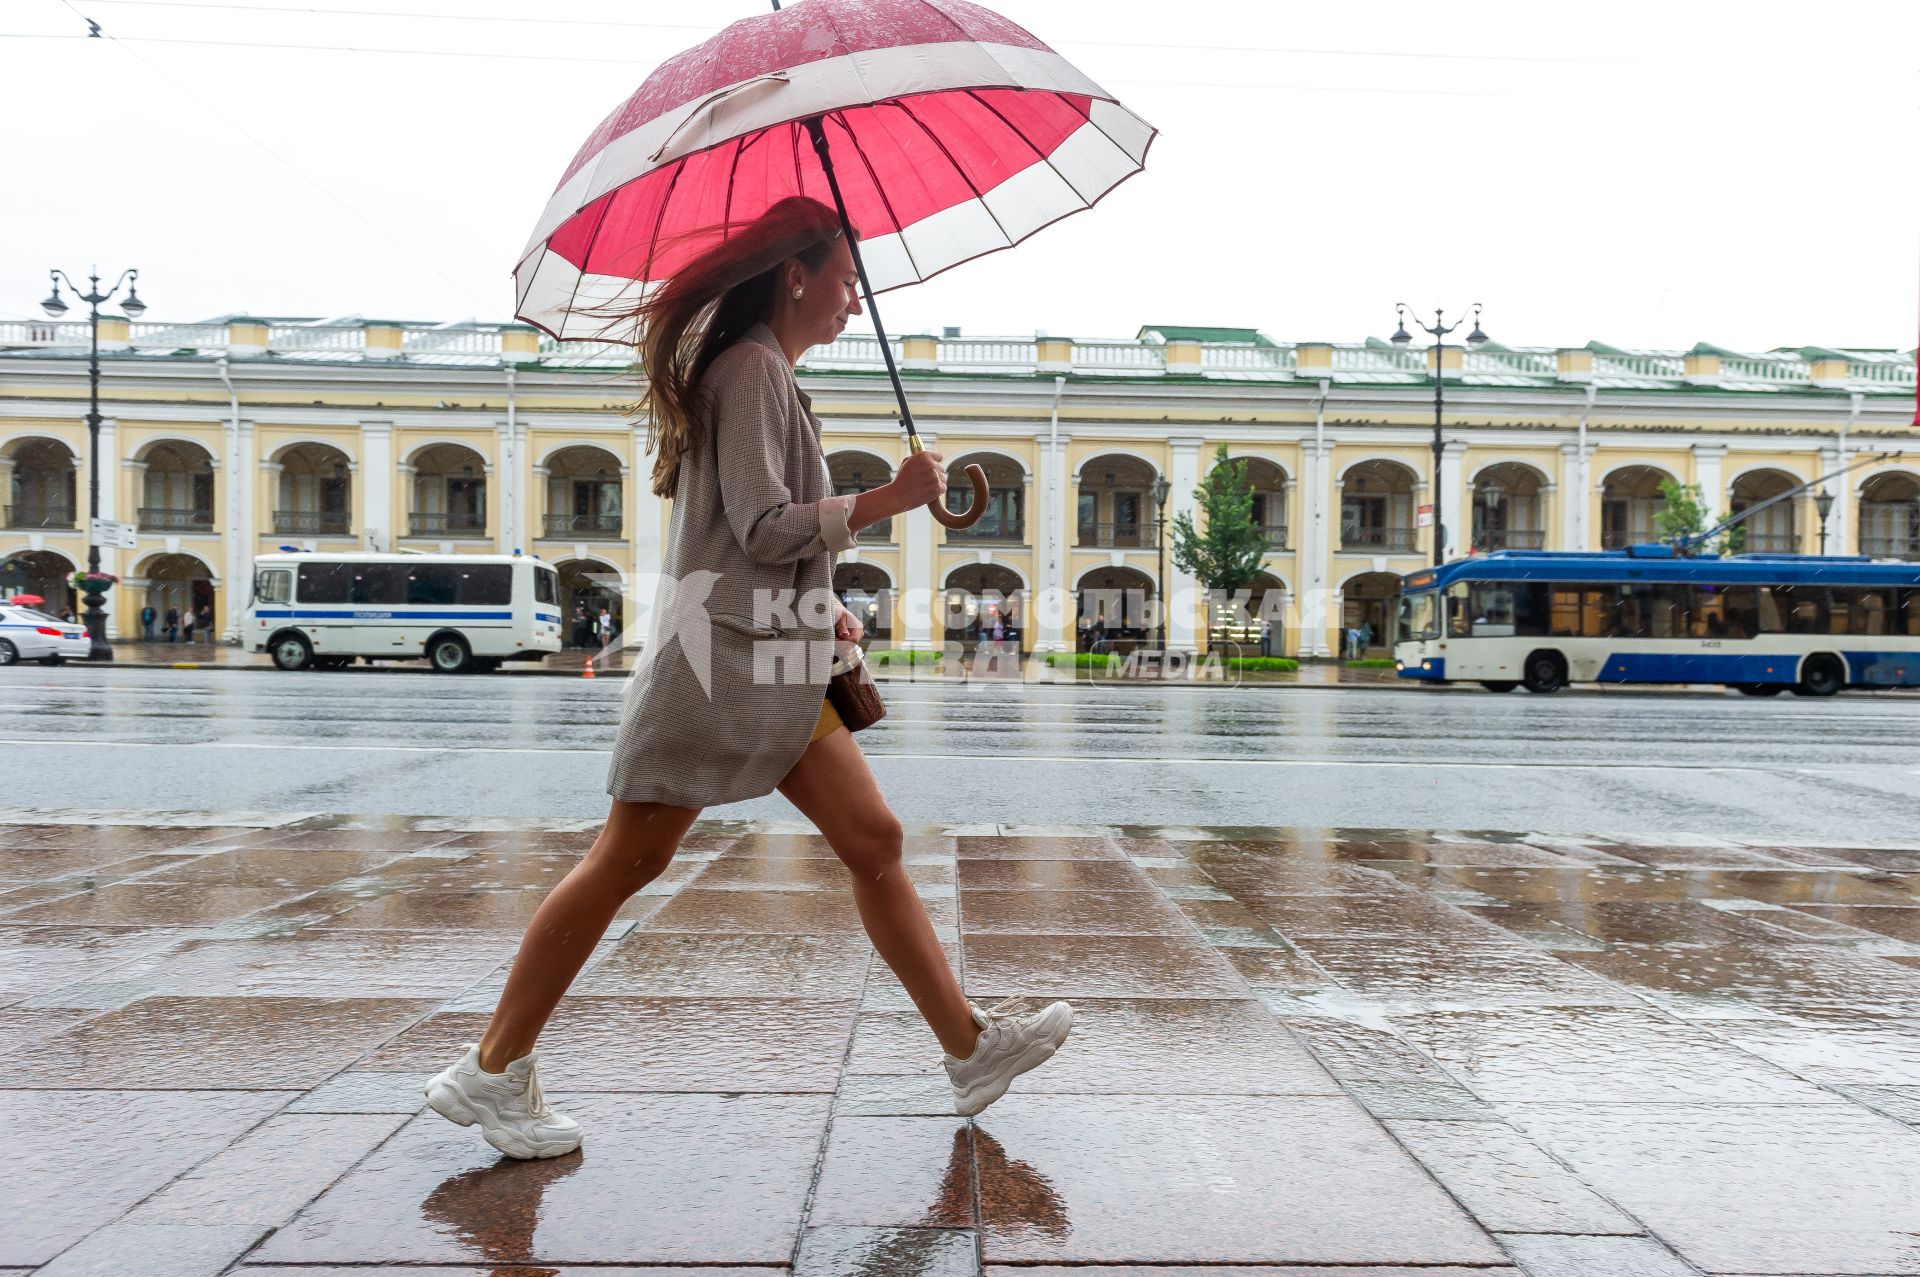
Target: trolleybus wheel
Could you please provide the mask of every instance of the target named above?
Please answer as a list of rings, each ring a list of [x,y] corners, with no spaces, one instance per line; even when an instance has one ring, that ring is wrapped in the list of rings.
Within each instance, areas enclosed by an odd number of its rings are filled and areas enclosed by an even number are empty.
[[[1565,663],[1560,654],[1554,651],[1537,651],[1528,655],[1523,666],[1522,685],[1531,693],[1549,693],[1557,690],[1565,684],[1567,675]]]
[[[1807,658],[1803,665],[1801,680],[1793,689],[1797,694],[1822,697],[1834,695],[1845,687],[1845,671],[1838,658],[1828,654],[1818,654]]]

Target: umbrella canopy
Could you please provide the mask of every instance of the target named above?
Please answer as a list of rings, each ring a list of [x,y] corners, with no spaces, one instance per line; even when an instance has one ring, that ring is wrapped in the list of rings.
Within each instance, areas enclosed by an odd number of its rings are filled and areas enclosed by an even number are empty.
[[[43,606],[45,601],[43,597],[33,594],[15,594],[4,601],[9,603],[25,607],[36,607]]]
[[[824,133],[848,218],[861,235],[860,252],[872,292],[918,282],[964,261],[1017,243],[1045,225],[1089,206],[1142,167],[1155,131],[1026,30],[966,0],[802,0],[791,7],[736,22],[710,40],[665,62],[597,128],[567,168],[516,267],[517,316],[561,339],[619,339],[598,307],[639,294],[711,245],[689,233],[750,221],[783,198],[800,194],[835,203],[808,127],[813,120]]]

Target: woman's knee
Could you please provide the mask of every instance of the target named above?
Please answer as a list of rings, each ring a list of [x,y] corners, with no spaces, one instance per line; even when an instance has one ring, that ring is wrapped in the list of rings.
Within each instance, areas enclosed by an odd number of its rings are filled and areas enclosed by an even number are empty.
[[[900,868],[903,862],[903,829],[897,818],[888,812],[881,817],[863,824],[842,839],[843,845],[835,845],[835,851],[853,874],[873,880],[877,880]]]

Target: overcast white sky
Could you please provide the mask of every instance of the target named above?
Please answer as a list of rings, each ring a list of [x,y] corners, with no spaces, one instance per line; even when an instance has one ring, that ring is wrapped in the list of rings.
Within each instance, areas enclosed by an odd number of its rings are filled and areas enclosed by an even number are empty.
[[[1920,2],[1876,0],[1821,6],[1763,0],[1502,0],[1287,4],[1233,0],[1000,0],[997,4],[1161,130],[1143,175],[1021,246],[880,299],[889,330],[1128,337],[1144,322],[1256,326],[1279,340],[1353,340],[1390,333],[1396,300],[1426,309],[1482,301],[1489,335],[1515,345],[1853,345],[1912,349],[1920,322]],[[224,313],[506,319],[513,305],[509,272],[536,215],[583,136],[665,56],[767,6],[765,0],[679,0],[669,5],[586,0],[327,0],[165,4],[149,0],[8,0],[0,9],[0,82],[8,87],[7,125],[0,129],[0,318],[38,317],[48,268],[140,266],[149,319],[187,321]],[[84,39],[83,13],[120,40]]]

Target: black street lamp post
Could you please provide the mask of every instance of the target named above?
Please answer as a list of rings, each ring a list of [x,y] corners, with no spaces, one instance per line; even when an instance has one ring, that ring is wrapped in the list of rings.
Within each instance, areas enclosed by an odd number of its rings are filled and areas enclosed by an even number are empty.
[[[120,306],[129,319],[138,319],[147,307],[137,296],[137,269],[129,269],[103,294],[98,273],[89,274],[90,286],[85,293],[62,270],[51,270],[52,292],[41,304],[46,313],[57,321],[69,308],[60,295],[60,282],[64,279],[78,299],[90,305],[90,337],[89,358],[90,404],[86,419],[89,433],[89,498],[88,573],[99,573],[100,557],[96,528],[99,517],[99,432],[102,419],[99,409],[100,370],[98,328],[101,305],[111,300],[124,283],[128,290]],[[90,588],[83,597],[83,621],[90,637],[89,660],[112,661],[113,651],[106,634],[103,594]]]
[[[1820,522],[1819,531],[1819,554],[1824,557],[1827,552],[1828,518],[1835,499],[1834,495],[1823,486],[1813,496]]]
[[[1434,338],[1434,405],[1432,489],[1433,531],[1433,560],[1436,567],[1444,565],[1446,540],[1444,528],[1442,468],[1443,450],[1442,434],[1445,336],[1465,322],[1464,317],[1451,325],[1444,324],[1443,311],[1436,309],[1434,326],[1414,325]],[[1405,350],[1412,339],[1404,322],[1409,309],[1404,302],[1396,305],[1399,325],[1390,341]],[[1475,326],[1465,340],[1467,346],[1477,348],[1489,340],[1478,324],[1482,305],[1475,303],[1472,307]]]
[[[1156,539],[1158,551],[1158,573],[1156,578],[1158,649],[1164,653],[1166,646],[1165,551],[1165,504],[1171,486],[1163,475],[1156,475],[1150,490],[1157,507],[1156,526]]]

